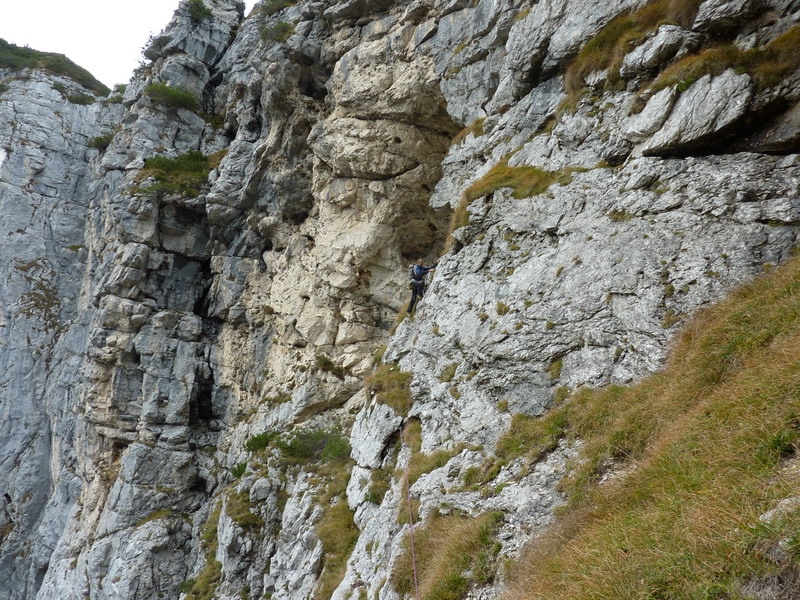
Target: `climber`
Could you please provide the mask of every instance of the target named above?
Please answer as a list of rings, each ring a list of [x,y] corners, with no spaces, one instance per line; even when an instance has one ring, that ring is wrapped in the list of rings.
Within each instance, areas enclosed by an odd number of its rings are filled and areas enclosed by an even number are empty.
[[[410,278],[411,276],[410,286],[412,293],[411,299],[407,310],[408,314],[413,315],[415,307],[418,301],[422,299],[424,295],[426,287],[426,275],[437,267],[438,261],[430,267],[425,267],[423,258],[419,258],[416,264],[410,267]]]

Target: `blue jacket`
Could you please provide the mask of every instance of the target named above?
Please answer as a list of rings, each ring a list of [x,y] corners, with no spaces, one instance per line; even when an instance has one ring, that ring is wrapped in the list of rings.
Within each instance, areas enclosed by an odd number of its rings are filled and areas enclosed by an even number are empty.
[[[426,267],[419,265],[414,265],[413,270],[412,278],[417,281],[422,281],[428,273],[436,267],[436,265],[430,267]]]

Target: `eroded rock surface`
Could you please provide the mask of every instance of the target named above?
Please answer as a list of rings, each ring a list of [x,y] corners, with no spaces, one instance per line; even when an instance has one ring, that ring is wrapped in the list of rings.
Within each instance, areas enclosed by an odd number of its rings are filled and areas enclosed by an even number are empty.
[[[504,588],[502,564],[552,521],[554,508],[564,501],[556,486],[578,448],[562,443],[539,462],[498,461],[496,447],[515,414],[539,415],[569,389],[635,381],[661,367],[674,334],[690,315],[789,255],[796,244],[800,214],[796,71],[766,85],[752,73],[728,69],[651,90],[662,70],[723,37],[744,49],[767,44],[797,27],[798,9],[786,2],[702,2],[692,24],[656,26],[626,48],[614,74],[604,68],[586,77],[590,89],[565,106],[564,71],[614,17],[639,7],[631,3],[416,0],[263,2],[246,18],[239,0],[205,0],[203,15],[182,2],[169,26],[144,51],[150,63],[137,72],[120,101],[70,104],[59,90],[83,91],[68,78],[0,70],[0,246],[4,257],[0,295],[0,491],[0,594],[13,600],[150,599],[154,597],[396,599],[392,573],[408,534],[408,501],[418,522],[435,513],[477,515],[500,510],[493,576],[469,589],[469,598],[496,599]],[[415,317],[393,325],[408,295],[407,265],[421,256],[430,263],[442,258]],[[153,167],[153,161],[198,155],[207,161],[200,182],[176,184]],[[392,373],[409,372],[411,396],[392,406],[380,399],[374,366],[396,364]],[[188,93],[197,103],[164,100],[153,83]],[[329,544],[333,516],[343,517],[334,536],[351,540],[342,551]],[[423,457],[432,461],[407,490],[404,477]],[[524,192],[516,176],[533,173],[545,183]],[[505,187],[483,185],[501,169],[512,174]]]

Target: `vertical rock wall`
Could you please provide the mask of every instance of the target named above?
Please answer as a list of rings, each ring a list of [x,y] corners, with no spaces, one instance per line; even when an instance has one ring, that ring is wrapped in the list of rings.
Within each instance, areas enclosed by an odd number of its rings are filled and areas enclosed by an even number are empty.
[[[564,69],[612,18],[638,6],[630,3],[359,0],[261,3],[247,19],[238,0],[204,0],[210,14],[193,13],[187,1],[144,52],[150,63],[135,75],[120,104],[64,105],[50,77],[8,78],[0,99],[0,201],[5,282],[0,299],[2,441],[0,535],[1,592],[12,599],[257,598],[398,598],[391,575],[408,533],[402,471],[425,454],[437,457],[409,489],[418,520],[434,513],[473,515],[502,511],[493,533],[500,542],[489,578],[470,584],[474,598],[496,598],[502,588],[501,559],[516,557],[527,539],[547,524],[561,499],[555,487],[575,449],[562,445],[538,464],[496,462],[495,446],[515,413],[540,415],[559,394],[581,386],[633,381],[661,366],[673,334],[693,312],[792,252],[800,218],[796,71],[769,87],[732,70],[652,93],[646,87],[662,66],[723,36],[747,47],[768,43],[797,25],[797,10],[779,2],[742,9],[710,2],[700,5],[694,24],[653,28],[631,48],[618,71],[625,85],[609,87],[607,70],[585,75],[589,90],[564,111]],[[377,382],[364,389],[377,355],[410,374],[411,412],[379,402]],[[431,262],[442,254],[440,265],[417,315],[389,331],[407,295],[406,266],[420,256]],[[209,174],[195,187],[169,187],[152,164],[155,157],[174,159],[198,154],[208,158]],[[507,185],[473,191],[499,170],[543,178],[543,186],[524,193]],[[469,484],[467,474],[496,465],[481,490]],[[154,83],[190,94],[196,103],[162,97]],[[114,133],[104,152],[86,148],[93,136]],[[402,428],[419,431],[419,447],[400,441]],[[304,458],[298,444],[305,439],[324,444]],[[446,243],[452,213],[461,219]],[[334,537],[353,539],[339,549],[329,541]]]

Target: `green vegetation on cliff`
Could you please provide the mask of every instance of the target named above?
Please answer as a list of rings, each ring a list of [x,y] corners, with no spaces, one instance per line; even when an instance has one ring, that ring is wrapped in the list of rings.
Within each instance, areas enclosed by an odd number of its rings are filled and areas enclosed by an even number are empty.
[[[786,499],[799,496],[800,476],[795,456],[800,444],[800,258],[796,258],[732,294],[726,301],[698,315],[684,330],[665,369],[634,386],[580,391],[542,418],[518,417],[499,448],[505,457],[526,455],[534,462],[561,438],[583,440],[580,456],[561,485],[569,499],[550,535],[541,538],[518,568],[510,597],[517,599],[648,598],[743,598],[746,583],[796,581],[800,578],[800,512],[796,504],[771,521],[759,517]]]
[[[42,52],[25,47],[20,47],[0,39],[0,69],[8,69],[15,72],[30,68],[44,70],[52,74],[65,76],[86,88],[100,95],[107,95],[111,90],[99,81],[86,70],[74,63],[62,54]]]

